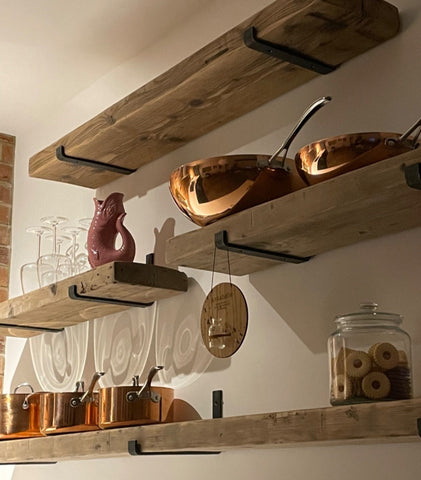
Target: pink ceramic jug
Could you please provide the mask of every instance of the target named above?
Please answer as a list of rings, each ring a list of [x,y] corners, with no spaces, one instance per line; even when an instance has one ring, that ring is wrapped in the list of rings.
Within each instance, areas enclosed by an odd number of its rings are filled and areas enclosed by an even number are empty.
[[[96,267],[112,261],[133,261],[135,254],[135,242],[131,234],[123,224],[123,220],[126,214],[123,204],[123,193],[111,193],[104,201],[94,198],[95,208],[95,212],[88,233],[87,242],[88,256],[89,262],[92,267]],[[122,246],[118,249],[115,248],[116,238],[120,233],[122,240]]]

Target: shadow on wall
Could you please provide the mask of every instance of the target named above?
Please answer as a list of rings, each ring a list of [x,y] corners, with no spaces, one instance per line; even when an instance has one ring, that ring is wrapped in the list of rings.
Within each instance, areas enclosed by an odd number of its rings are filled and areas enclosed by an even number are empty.
[[[317,353],[326,352],[328,336],[335,330],[334,318],[338,315],[358,311],[361,303],[373,301],[379,304],[379,310],[404,315],[402,328],[410,334],[413,344],[421,344],[421,305],[417,300],[419,296],[419,279],[421,275],[421,259],[419,255],[419,247],[421,239],[421,229],[416,229],[363,242],[314,257],[309,262],[297,265],[286,264],[250,275],[250,282],[254,287],[312,352]],[[405,248],[396,247],[403,244]]]
[[[154,265],[165,266],[167,265],[165,258],[166,244],[168,239],[174,237],[175,233],[175,218],[167,218],[163,224],[160,230],[156,227],[154,229],[155,240],[154,253]]]
[[[89,336],[86,349],[78,350],[74,348],[73,334],[68,333],[76,327],[67,327],[65,332],[45,335],[41,342],[27,342],[12,382],[12,388],[23,382],[29,382],[35,390],[64,391],[72,391],[74,386],[68,382],[70,374],[63,377],[63,367],[81,364],[84,372],[78,380],[84,379],[86,386],[95,371],[106,371],[106,375],[100,379],[100,386],[130,385],[133,375],[139,375],[141,382],[145,380],[149,369],[154,365],[164,365],[164,370],[160,371],[156,382],[176,389],[190,385],[208,370],[219,371],[227,369],[230,365],[230,359],[220,359],[216,362],[203,343],[200,328],[200,314],[206,294],[195,280],[190,278],[188,291],[182,295],[159,301],[156,306],[145,309],[131,309],[91,321],[89,325]],[[37,348],[32,354],[37,356],[37,362],[32,363],[31,348]],[[65,386],[60,383],[62,376],[67,382]]]

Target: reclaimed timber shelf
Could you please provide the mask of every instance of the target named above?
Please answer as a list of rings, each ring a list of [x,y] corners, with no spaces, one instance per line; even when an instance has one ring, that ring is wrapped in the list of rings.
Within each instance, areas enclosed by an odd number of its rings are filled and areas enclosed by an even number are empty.
[[[173,269],[147,264],[127,262],[112,262],[83,273],[63,280],[40,289],[0,303],[0,334],[9,336],[28,337],[42,333],[42,329],[60,330],[65,327],[127,309],[139,303],[147,304],[156,300],[173,296],[187,291],[187,276],[183,273]]]
[[[227,252],[217,251],[214,266],[215,233],[226,230],[229,242],[265,250],[285,253],[301,257],[309,257],[351,244],[421,226],[421,193],[419,189],[408,187],[403,168],[421,163],[421,148],[339,176],[227,217],[207,226],[169,239],[166,248],[166,258],[167,264],[228,273]],[[277,265],[276,261],[235,253],[229,253],[231,275],[245,275]]]
[[[33,156],[29,162],[29,176],[65,182],[95,189],[117,178],[123,174],[98,168],[59,160],[56,153],[58,147],[64,147],[66,155],[134,170],[170,152],[306,82],[320,75],[314,71],[248,48],[243,41],[244,33],[254,27],[259,39],[294,50],[335,67],[395,36],[399,30],[399,14],[397,8],[382,0],[305,0],[297,1],[277,0],[189,57]]]
[[[189,452],[217,453],[227,450],[249,448],[268,448],[315,445],[320,446],[358,444],[421,442],[418,429],[418,420],[421,415],[421,398],[416,399],[292,411],[260,414],[214,419],[113,429],[16,440],[4,440],[0,442],[0,464],[11,463],[51,462],[97,458],[128,456],[128,443],[137,443],[139,455],[178,454]]]

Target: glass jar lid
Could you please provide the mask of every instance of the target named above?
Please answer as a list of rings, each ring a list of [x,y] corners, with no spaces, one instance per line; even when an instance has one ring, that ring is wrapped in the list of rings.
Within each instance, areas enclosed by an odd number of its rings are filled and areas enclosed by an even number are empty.
[[[403,317],[399,314],[394,313],[390,313],[378,311],[378,304],[374,302],[365,302],[360,305],[360,311],[358,312],[339,315],[335,317],[335,323],[339,324],[343,324],[349,322],[361,321],[363,322],[367,321],[371,322],[375,321],[388,322],[393,323],[397,325],[401,324]]]

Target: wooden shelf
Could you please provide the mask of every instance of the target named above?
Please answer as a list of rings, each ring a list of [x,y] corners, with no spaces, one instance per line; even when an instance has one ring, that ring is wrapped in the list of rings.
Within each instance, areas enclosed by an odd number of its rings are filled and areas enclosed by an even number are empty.
[[[105,299],[115,299],[119,301],[124,301],[148,303],[187,291],[187,277],[184,273],[168,268],[145,264],[126,262],[111,262],[79,275],[71,277],[51,285],[10,300],[0,303],[0,323],[3,324],[58,329],[127,309],[130,306],[89,301],[69,298],[69,287],[75,285],[77,294],[82,297],[93,296]],[[43,332],[25,329],[0,326],[0,335],[27,337],[37,335]]]
[[[166,252],[168,264],[208,270],[212,271],[214,250],[214,236],[217,231],[227,230],[229,242],[305,257],[312,256],[361,241],[421,226],[421,191],[407,186],[403,166],[421,162],[421,148],[348,173],[225,218],[205,227],[168,239]],[[230,252],[230,268],[233,275],[244,275],[280,264],[274,261]],[[218,251],[216,256],[215,271],[228,273],[227,252]]]
[[[0,442],[0,463],[39,462],[111,457],[128,456],[128,441],[137,441],[141,448],[142,453],[183,452],[218,452],[231,449],[289,447],[293,446],[362,444],[412,442],[420,442],[416,420],[421,416],[421,399],[418,399],[293,411],[268,413],[209,420],[198,420],[185,422],[70,434],[38,438],[12,440]]]
[[[399,30],[399,15],[396,7],[381,0],[365,0],[363,8],[360,0],[304,0],[297,2],[278,0],[255,15],[215,40],[152,81],[140,88],[32,157],[29,163],[29,176],[70,183],[87,187],[96,188],[118,178],[120,174],[84,166],[76,166],[56,159],[57,146],[63,145],[68,155],[134,169],[152,161],[316,77],[316,73],[252,50],[244,45],[243,34],[251,25],[255,27],[259,38],[294,49],[330,65],[337,66],[395,36]]]

